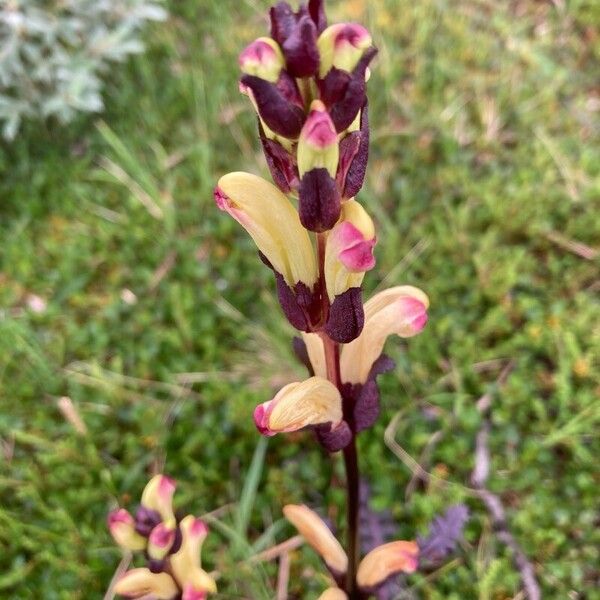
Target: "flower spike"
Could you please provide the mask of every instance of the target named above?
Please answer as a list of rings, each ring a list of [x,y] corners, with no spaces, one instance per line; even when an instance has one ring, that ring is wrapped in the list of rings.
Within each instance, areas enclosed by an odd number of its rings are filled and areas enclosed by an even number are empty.
[[[304,505],[290,505],[284,506],[283,511],[285,517],[298,531],[305,539],[309,545],[313,547],[323,559],[332,573],[336,576],[342,575],[347,571],[348,565],[348,559],[346,554],[339,542],[318,514]]]
[[[340,362],[341,366],[342,380],[347,383],[365,383],[373,365],[381,353],[386,340],[389,335],[395,334],[401,337],[411,337],[419,333],[424,327],[427,321],[427,309],[429,305],[428,297],[420,289],[410,286],[398,286],[386,290],[375,295],[365,305],[365,323],[363,331],[359,337],[343,348]]]
[[[342,421],[342,403],[340,393],[332,383],[325,379],[314,376],[302,382],[290,383],[280,390],[273,399],[257,406],[254,412],[254,419],[257,429],[264,435],[271,436],[281,432],[297,431],[305,427],[331,423],[334,427]]]

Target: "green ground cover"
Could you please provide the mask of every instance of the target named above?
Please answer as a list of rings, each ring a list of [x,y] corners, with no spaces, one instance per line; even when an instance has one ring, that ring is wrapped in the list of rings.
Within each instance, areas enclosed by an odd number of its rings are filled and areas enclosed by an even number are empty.
[[[160,465],[180,482],[177,503],[198,514],[224,507],[204,554],[209,568],[221,571],[220,598],[270,598],[277,565],[257,569],[243,561],[293,532],[280,521],[283,503],[302,500],[322,507],[335,520],[343,503],[342,465],[323,456],[308,433],[271,439],[264,455],[251,419],[253,407],[298,373],[287,344],[291,333],[273,299],[273,283],[241,228],[214,208],[211,190],[218,176],[232,169],[265,173],[249,105],[237,93],[236,55],[245,43],[264,32],[266,2],[179,0],[171,3],[171,19],[148,32],[149,52],[112,72],[107,82],[107,110],[101,117],[83,118],[67,129],[32,123],[0,153],[0,598],[101,598],[120,558],[105,529],[105,513],[117,503],[134,502],[152,468]],[[600,324],[598,254],[600,243],[600,16],[597,3],[580,0],[547,2],[472,0],[350,0],[330,3],[334,18],[366,22],[380,50],[370,83],[373,141],[369,176],[360,198],[375,217],[379,229],[378,266],[366,279],[367,294],[381,284],[410,283],[426,289],[433,303],[426,332],[406,344],[389,344],[398,369],[384,377],[384,412],[378,426],[360,439],[362,463],[377,508],[391,508],[403,539],[421,534],[434,514],[455,501],[465,501],[473,512],[463,549],[448,567],[428,577],[410,576],[406,598],[485,599],[523,598],[510,554],[494,538],[486,511],[467,490],[479,417],[474,402],[491,387],[508,360],[515,364],[509,378],[494,394],[491,487],[505,501],[512,531],[534,563],[546,599],[599,599],[598,461]],[[313,553],[303,548],[292,555],[291,597],[315,599],[326,583]],[[384,428],[398,412],[397,444],[443,480],[405,492],[413,473],[383,442]],[[80,435],[59,410],[58,398],[70,397],[87,430]]]

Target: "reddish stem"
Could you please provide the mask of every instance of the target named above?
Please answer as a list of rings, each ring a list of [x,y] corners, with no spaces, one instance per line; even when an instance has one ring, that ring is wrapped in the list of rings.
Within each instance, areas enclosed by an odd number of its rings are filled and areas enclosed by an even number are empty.
[[[347,553],[349,561],[345,588],[350,600],[360,600],[363,596],[357,588],[356,575],[359,557],[359,529],[358,525],[359,507],[359,480],[360,480],[356,442],[354,436],[351,442],[343,451],[346,474],[347,498]],[[340,353],[339,344],[330,338],[322,329],[319,333],[323,343],[327,377],[341,392]],[[317,249],[319,265],[319,279],[322,307],[322,324],[326,323],[329,312],[330,303],[326,287],[324,263],[325,265],[325,251],[327,234],[317,233]]]

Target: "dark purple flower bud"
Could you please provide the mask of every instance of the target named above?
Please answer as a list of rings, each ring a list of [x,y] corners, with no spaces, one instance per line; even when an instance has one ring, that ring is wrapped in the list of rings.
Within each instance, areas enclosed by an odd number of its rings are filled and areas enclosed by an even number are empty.
[[[364,313],[362,301],[361,288],[357,287],[352,287],[341,294],[335,297],[331,305],[328,319],[324,329],[328,336],[339,343],[348,343],[357,338],[360,334],[364,325]]]
[[[281,274],[275,272],[278,299],[282,309],[288,320],[292,326],[301,331],[310,331],[310,324],[306,313],[293,290],[287,284]],[[298,284],[302,286],[304,284]]]
[[[365,80],[366,70],[370,62],[378,51],[373,46],[366,51],[350,75],[342,70],[333,68],[320,83],[321,98],[327,107],[338,133],[347,129],[353,122],[366,100],[366,84]]]
[[[165,571],[166,561],[165,559],[157,559],[147,558],[147,566],[149,570],[153,573],[160,573]]]
[[[359,150],[361,139],[361,131],[353,131],[342,138],[339,144],[339,158],[338,169],[336,175],[336,183],[341,190],[344,190],[346,178],[351,165]]]
[[[271,35],[280,45],[286,60],[287,70],[292,76],[300,78],[314,75],[319,65],[319,53],[317,47],[317,26],[309,14],[305,5],[295,14],[287,2],[280,2],[270,9],[271,23]]]
[[[153,529],[162,521],[160,514],[156,511],[140,506],[137,511],[135,517],[135,530],[142,536],[148,537]]]
[[[304,112],[304,102],[296,81],[289,73],[282,71],[276,84],[278,89],[286,99],[300,107]]]
[[[297,189],[299,185],[298,173],[294,157],[278,142],[270,139],[266,137],[264,130],[259,119],[259,134],[267,164],[275,183],[284,193],[288,193],[293,189]]]
[[[276,84],[271,83],[258,77],[250,75],[242,75],[241,84],[251,90],[259,115],[270,129],[281,136],[289,138],[297,138],[301,131],[305,116],[303,108],[290,101]]]
[[[270,9],[271,29],[271,37],[281,46],[286,39],[291,35],[296,25],[297,19],[296,15],[288,3],[283,1],[280,1]]]
[[[343,157],[343,152],[347,152],[349,156],[351,155],[355,147],[356,149],[347,167],[347,171],[343,176],[342,184],[340,186],[343,191],[341,196],[345,199],[352,198],[357,195],[362,187],[365,177],[368,159],[369,144],[368,106],[366,102],[361,111],[360,127],[360,131],[353,132],[344,138],[340,144],[340,171],[342,167],[342,161],[347,161],[347,157]],[[345,144],[346,140],[352,140]]]
[[[327,26],[327,19],[325,13],[324,0],[309,0],[308,9],[309,13],[317,28],[319,35]]]
[[[317,30],[315,24],[309,16],[303,16],[299,20],[291,35],[282,43],[282,49],[286,62],[288,72],[295,77],[301,78],[313,76],[317,71],[319,64],[319,53],[317,47]]]
[[[310,231],[321,232],[332,229],[340,217],[341,205],[341,197],[335,181],[326,168],[315,168],[305,173],[301,181],[299,189],[299,215],[302,225]]]
[[[318,294],[310,290],[308,286],[301,282],[299,282],[291,288],[286,282],[281,274],[274,270],[273,266],[263,253],[259,251],[259,256],[262,262],[273,271],[276,279],[276,285],[279,302],[285,315],[292,326],[301,331],[308,332],[318,320],[320,315],[320,299]]]
[[[351,429],[346,421],[341,421],[334,429],[329,425],[317,426],[315,429],[316,436],[321,445],[329,452],[336,452],[346,447],[351,442],[353,435]]]

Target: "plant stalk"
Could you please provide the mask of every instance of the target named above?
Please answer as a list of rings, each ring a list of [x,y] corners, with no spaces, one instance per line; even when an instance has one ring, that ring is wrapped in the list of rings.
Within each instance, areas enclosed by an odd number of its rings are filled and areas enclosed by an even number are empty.
[[[354,436],[351,442],[343,451],[346,474],[347,500],[347,539],[346,550],[348,558],[348,567],[345,590],[350,600],[360,600],[363,596],[357,588],[356,578],[359,556],[359,483],[360,479],[356,441]],[[339,344],[333,340],[323,331],[318,331],[323,343],[327,375],[328,379],[341,391],[340,354]],[[317,249],[319,265],[319,278],[322,302],[322,323],[326,322],[328,316],[330,304],[326,288],[324,268],[326,239],[327,234],[319,233],[317,237]]]

